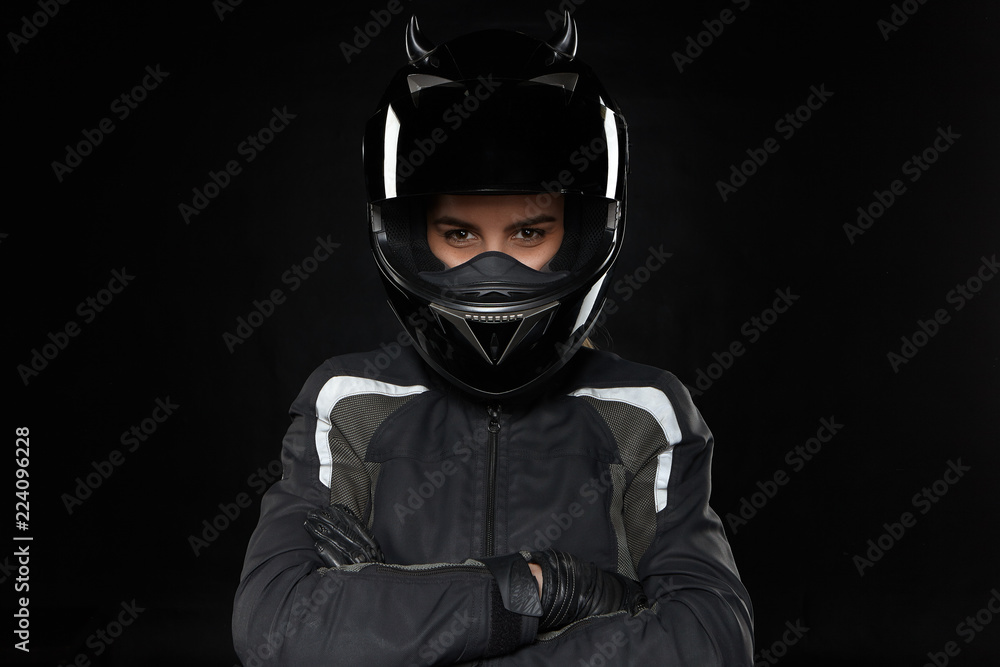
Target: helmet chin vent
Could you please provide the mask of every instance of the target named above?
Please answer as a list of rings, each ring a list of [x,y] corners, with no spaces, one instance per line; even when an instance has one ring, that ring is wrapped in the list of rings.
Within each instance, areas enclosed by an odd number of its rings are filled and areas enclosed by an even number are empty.
[[[431,310],[458,332],[486,362],[493,366],[501,365],[521,344],[528,345],[547,329],[549,321],[556,311],[559,305],[558,301],[522,312],[491,315],[476,315],[457,311],[434,303],[430,303]]]
[[[507,288],[489,288],[482,289],[454,292],[454,295],[465,299],[484,300],[490,300],[491,297],[500,301],[506,301],[512,299],[524,298],[530,295],[530,292]]]
[[[523,313],[515,313],[517,314],[487,315],[480,315],[468,314],[464,317],[470,322],[485,323],[506,323],[523,319]]]

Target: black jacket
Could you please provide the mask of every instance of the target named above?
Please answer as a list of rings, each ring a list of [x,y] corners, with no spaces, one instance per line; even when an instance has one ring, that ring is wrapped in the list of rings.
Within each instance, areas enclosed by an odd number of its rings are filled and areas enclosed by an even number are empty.
[[[392,345],[374,352],[330,358],[312,374],[290,410],[293,420],[282,446],[283,478],[263,496],[260,521],[249,543],[232,622],[235,646],[244,665],[378,665],[383,667],[464,663],[498,665],[750,665],[752,661],[752,608],[718,517],[708,505],[713,438],[682,384],[672,374],[585,348],[533,399],[502,403],[494,420],[485,401],[460,393],[427,368],[411,348]],[[653,606],[632,617],[625,612],[589,618],[554,633],[537,634],[537,619],[506,610],[491,572],[477,559],[550,546],[640,581]],[[308,509],[340,502],[368,521],[390,565],[364,565],[325,569],[302,525]]]

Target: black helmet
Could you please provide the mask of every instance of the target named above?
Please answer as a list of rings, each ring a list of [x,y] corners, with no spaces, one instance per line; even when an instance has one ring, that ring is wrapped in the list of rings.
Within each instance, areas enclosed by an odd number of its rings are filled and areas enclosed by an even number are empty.
[[[617,106],[588,67],[576,60],[576,26],[567,11],[563,25],[547,43],[513,31],[489,30],[466,35],[435,47],[421,33],[414,16],[407,29],[406,45],[410,63],[396,73],[365,130],[364,158],[372,247],[393,309],[421,356],[438,372],[463,389],[481,397],[500,398],[523,393],[558,370],[573,356],[590,332],[602,306],[624,232],[628,141],[626,126]],[[485,252],[450,270],[431,252],[427,241],[426,201],[436,194],[523,194],[544,208],[556,193],[564,196],[564,235],[559,251],[540,272],[503,253]]]

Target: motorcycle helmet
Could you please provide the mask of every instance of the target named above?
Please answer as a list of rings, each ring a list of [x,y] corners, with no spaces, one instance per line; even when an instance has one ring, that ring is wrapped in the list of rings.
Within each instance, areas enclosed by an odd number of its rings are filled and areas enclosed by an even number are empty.
[[[436,46],[422,33],[414,15],[405,31],[408,63],[394,75],[364,133],[364,163],[372,250],[392,308],[422,358],[441,375],[470,394],[491,400],[527,393],[565,365],[589,335],[603,304],[624,232],[628,141],[626,124],[620,110],[591,70],[576,58],[577,36],[575,23],[567,11],[563,24],[547,42],[512,30],[489,30],[468,34]],[[543,207],[554,197],[563,197],[563,239],[557,253],[538,271],[501,252],[484,252],[458,266],[448,267],[431,251],[427,239],[427,208],[435,196],[442,195],[522,195],[529,213],[534,202]]]

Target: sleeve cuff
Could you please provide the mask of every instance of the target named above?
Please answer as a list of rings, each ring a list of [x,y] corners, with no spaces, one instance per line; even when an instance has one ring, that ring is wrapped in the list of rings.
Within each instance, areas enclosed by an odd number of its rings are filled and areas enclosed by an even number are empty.
[[[542,612],[537,583],[523,554],[513,553],[503,556],[479,559],[489,570],[493,576],[491,587],[491,615],[490,636],[487,648],[487,657],[508,653],[521,646],[531,643],[537,635],[539,618]]]

